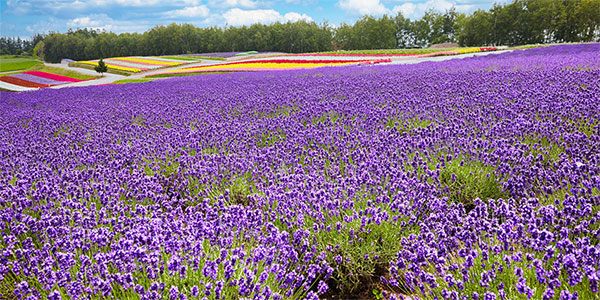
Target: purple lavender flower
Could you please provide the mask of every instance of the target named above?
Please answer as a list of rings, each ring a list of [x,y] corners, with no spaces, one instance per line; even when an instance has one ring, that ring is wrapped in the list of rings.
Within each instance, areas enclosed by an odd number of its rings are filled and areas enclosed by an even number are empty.
[[[588,277],[590,288],[590,290],[594,293],[598,293],[598,282],[599,278],[598,277],[598,273],[595,273],[588,276]]]
[[[544,300],[549,300],[554,298],[555,293],[553,289],[549,288],[544,292],[543,297]]]
[[[390,266],[388,284],[416,293],[447,296],[452,299],[483,298],[513,289],[525,296],[559,294],[561,298],[578,298],[563,290],[575,285],[582,295],[597,292],[599,249],[593,238],[598,236],[596,216],[599,150],[597,73],[600,49],[598,44],[554,46],[489,56],[414,65],[366,66],[278,72],[224,74],[166,79],[140,85],[71,88],[8,94],[0,91],[0,218],[5,246],[0,252],[0,282],[11,272],[40,280],[40,284],[25,286],[15,281],[15,295],[61,297],[55,286],[68,298],[110,297],[114,288],[136,291],[143,299],[182,298],[189,286],[167,286],[158,279],[169,277],[190,280],[191,274],[200,274],[203,281],[194,282],[213,297],[289,298],[307,286],[321,292],[320,280],[340,282],[339,274],[360,274],[353,264],[368,260]],[[516,274],[516,285],[502,288],[498,281],[507,272]],[[474,295],[472,285],[481,284],[490,294]],[[364,246],[374,249],[359,256],[349,250]],[[199,296],[201,290],[191,287],[191,296]]]
[[[61,296],[60,292],[58,290],[54,290],[48,295],[48,299],[51,300],[60,300],[62,299]]]
[[[490,291],[486,291],[484,294],[483,299],[486,300],[495,300],[497,296],[496,294]]]
[[[178,300],[179,296],[179,291],[177,286],[171,286],[170,290],[169,291],[169,299],[172,300]]]
[[[317,294],[321,295],[325,293],[329,288],[327,284],[323,281],[319,281],[317,289]]]

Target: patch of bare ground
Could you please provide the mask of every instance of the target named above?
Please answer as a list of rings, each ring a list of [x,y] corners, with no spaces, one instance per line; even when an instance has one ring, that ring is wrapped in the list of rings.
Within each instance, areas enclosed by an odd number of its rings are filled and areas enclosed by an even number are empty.
[[[381,281],[380,277],[391,278],[387,267],[383,264],[377,264],[375,271],[371,276],[361,276],[360,280],[361,284],[357,286],[351,291],[344,291],[339,288],[340,285],[334,278],[330,278],[327,282],[329,289],[326,293],[320,296],[320,300],[356,300],[361,299],[376,300],[387,299],[384,295],[389,295],[393,294],[398,295],[405,295],[410,294],[409,289],[401,284],[398,286],[384,285]]]

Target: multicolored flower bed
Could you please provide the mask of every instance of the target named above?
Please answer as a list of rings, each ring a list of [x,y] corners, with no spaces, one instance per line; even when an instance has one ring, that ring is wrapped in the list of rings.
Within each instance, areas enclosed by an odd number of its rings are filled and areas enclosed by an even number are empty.
[[[239,61],[213,65],[197,66],[166,71],[156,75],[186,73],[209,72],[224,72],[247,71],[264,71],[285,70],[306,69],[330,66],[337,66],[350,65],[362,63],[372,64],[392,61],[388,59],[303,59],[291,59],[290,57],[283,56],[276,57]]]
[[[316,298],[443,299],[598,299],[600,256],[600,44],[548,47],[481,57],[418,64],[225,74],[163,79],[141,85],[122,85],[0,94],[0,220],[1,239],[0,290],[2,299],[281,299]]]
[[[103,60],[109,68],[117,70],[131,72],[135,73],[145,71],[166,67],[181,65],[189,62],[179,60],[162,58],[160,57],[117,57],[113,58],[108,58]],[[92,61],[78,61],[77,63],[87,64],[90,65],[97,66],[99,60],[94,60]]]
[[[228,58],[236,56],[239,52],[213,52],[209,53],[205,53],[189,54],[183,54],[184,56],[187,55],[194,56],[207,57],[211,57]]]
[[[451,55],[482,52],[495,51],[499,49],[496,47],[473,47],[471,48],[461,48],[456,50],[446,51],[440,51],[428,53],[422,53],[386,54],[349,54],[345,53],[333,54],[294,54],[283,56],[288,58],[301,57],[330,57],[343,58],[354,59],[360,57],[368,59],[373,59],[385,57],[386,58],[411,57],[411,58],[418,57],[425,57],[447,55]]]
[[[40,88],[76,82],[84,81],[84,80],[38,71],[30,71],[3,76],[0,77],[0,88],[12,91],[20,91],[33,90]]]
[[[497,50],[497,48],[466,48],[453,51],[443,51],[425,54],[377,54],[373,55],[339,54],[294,54],[248,59],[250,60],[237,61],[214,65],[196,66],[166,71],[157,75],[188,73],[211,72],[259,71],[287,70],[317,68],[327,66],[339,66],[363,63],[370,64],[375,64],[389,62],[393,59],[424,57],[438,56],[443,55],[452,55]]]

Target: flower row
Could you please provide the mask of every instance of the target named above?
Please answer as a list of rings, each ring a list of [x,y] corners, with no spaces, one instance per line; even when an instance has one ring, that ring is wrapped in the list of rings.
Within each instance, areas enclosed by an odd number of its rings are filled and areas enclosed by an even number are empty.
[[[22,91],[53,86],[82,81],[82,80],[60,75],[53,74],[39,71],[28,71],[4,76],[0,77],[0,87],[8,90],[17,91]]]
[[[187,62],[183,61],[158,57],[116,57],[114,58],[108,58],[103,60],[108,67],[113,69],[135,73],[145,71],[166,67],[177,66]],[[88,65],[98,66],[98,60],[91,61],[80,61],[77,63],[90,64]]]
[[[319,60],[308,60],[304,59],[300,60],[281,59],[280,56],[276,58],[255,60],[240,61],[211,65],[196,66],[163,72],[163,74],[185,73],[231,71],[261,71],[284,70],[306,69],[330,66],[338,66],[358,64],[373,64],[392,61],[389,59],[365,60],[364,59],[352,60],[342,59],[344,60],[327,60],[323,59]]]
[[[143,84],[39,91],[0,94],[0,229],[0,299],[278,299],[358,298],[378,292],[379,299],[597,299],[600,273],[600,94],[600,44],[558,46],[414,65],[377,65],[367,68],[331,68],[176,77]]]

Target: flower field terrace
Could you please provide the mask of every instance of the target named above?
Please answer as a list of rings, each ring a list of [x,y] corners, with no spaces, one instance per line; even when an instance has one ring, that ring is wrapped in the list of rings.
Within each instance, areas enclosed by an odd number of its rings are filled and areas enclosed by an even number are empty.
[[[190,62],[172,59],[157,57],[116,57],[112,58],[108,58],[103,60],[108,67],[116,70],[136,73],[160,68],[176,66],[188,63]],[[98,60],[92,60],[90,61],[78,61],[77,64],[85,64],[93,66],[98,66]]]
[[[187,73],[210,72],[231,72],[254,71],[274,71],[278,70],[283,71],[289,70],[306,69],[331,66],[340,66],[360,64],[364,63],[373,64],[392,61],[388,59],[374,58],[345,58],[341,59],[337,57],[333,58],[322,58],[314,59],[314,57],[293,57],[283,56],[281,57],[274,57],[230,62],[219,64],[199,66],[194,66],[165,71],[161,73],[152,75],[178,74]]]
[[[305,69],[333,66],[342,66],[360,64],[375,64],[391,62],[394,59],[416,58],[446,55],[453,55],[497,50],[497,48],[491,47],[489,48],[465,48],[449,51],[441,51],[429,53],[393,54],[291,54],[272,56],[260,58],[252,58],[240,61],[233,61],[221,64],[198,66],[194,66],[166,71],[157,75],[177,74],[211,72],[229,72],[286,70]]]
[[[74,82],[79,82],[84,80],[40,71],[27,71],[8,75],[0,76],[0,88],[11,91],[26,91],[58,85],[66,84]]]
[[[452,61],[408,65],[331,68],[171,78],[138,84],[46,90],[16,94],[1,93],[0,112],[0,205],[2,257],[0,291],[3,297],[65,299],[227,299],[242,298],[275,299],[333,297],[417,299],[598,299],[600,206],[600,45],[587,44],[549,47]]]

